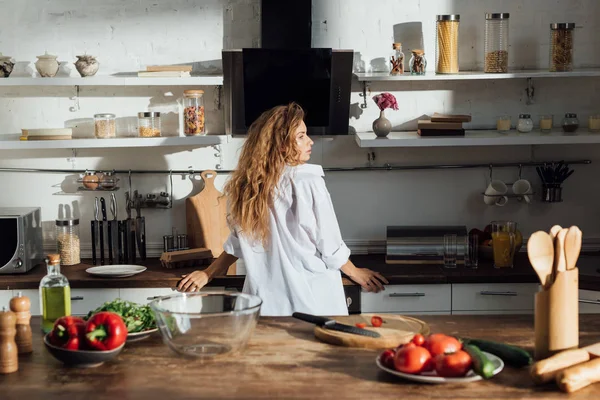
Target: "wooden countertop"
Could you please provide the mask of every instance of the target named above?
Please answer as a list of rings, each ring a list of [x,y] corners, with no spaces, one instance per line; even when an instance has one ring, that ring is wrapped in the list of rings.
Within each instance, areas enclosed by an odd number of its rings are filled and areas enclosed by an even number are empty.
[[[515,267],[510,269],[495,269],[490,261],[481,260],[478,269],[471,269],[460,266],[455,269],[446,269],[439,265],[401,265],[385,264],[385,255],[357,255],[351,256],[351,260],[359,267],[369,268],[381,273],[393,284],[432,284],[455,283],[536,283],[538,280],[524,252],[515,256]],[[84,270],[94,265],[85,262],[74,266],[63,266],[60,270],[67,276],[72,288],[149,288],[174,287],[183,275],[197,269],[205,268],[205,265],[190,268],[174,269],[167,269],[162,267],[158,259],[149,259],[144,264],[149,270],[129,278],[109,279],[96,277],[88,274]],[[26,274],[0,275],[0,289],[33,289],[38,287],[40,281],[47,271],[41,264]],[[223,286],[241,289],[245,280],[244,275],[216,277],[209,285],[214,286]],[[579,284],[581,289],[595,290],[600,291],[600,275],[585,275],[581,270]],[[344,277],[344,285],[352,285],[355,283]],[[600,268],[600,255],[597,263]]]
[[[34,354],[20,358],[19,372],[0,376],[1,399],[6,400],[38,399],[51,400],[77,399],[94,400],[126,399],[130,400],[195,399],[379,399],[535,399],[595,399],[600,398],[600,384],[593,385],[567,396],[552,385],[537,387],[530,380],[527,369],[514,369],[508,366],[492,380],[465,384],[431,385],[408,382],[379,370],[375,364],[376,351],[337,347],[318,342],[314,338],[311,325],[291,318],[261,318],[246,350],[242,354],[203,362],[179,358],[163,344],[158,334],[140,342],[128,344],[116,359],[95,368],[86,369],[66,368],[45,350],[39,330],[39,318],[34,318],[32,323],[34,331]],[[430,324],[432,331],[502,341],[532,350],[534,337],[532,316],[428,316],[418,317]],[[598,315],[581,315],[580,320],[581,346],[600,342],[600,319]]]

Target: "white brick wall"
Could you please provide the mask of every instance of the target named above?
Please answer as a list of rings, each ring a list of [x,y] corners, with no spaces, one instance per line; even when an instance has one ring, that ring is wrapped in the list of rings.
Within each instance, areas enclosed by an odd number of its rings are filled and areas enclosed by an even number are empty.
[[[0,0],[0,51],[20,61],[16,74],[33,73],[35,57],[46,51],[58,55],[61,62],[72,63],[83,52],[97,56],[101,65],[99,74],[135,71],[151,64],[195,62],[195,69],[214,70],[220,67],[220,49],[258,46],[260,42],[259,0],[148,1]],[[512,203],[502,208],[484,207],[480,194],[486,186],[487,170],[331,173],[326,177],[344,236],[348,241],[384,239],[386,224],[463,224],[483,227],[490,219],[509,218],[518,221],[526,234],[555,223],[580,225],[586,237],[600,237],[600,193],[597,181],[600,165],[597,146],[528,147],[416,149],[390,149],[377,151],[377,162],[413,164],[491,162],[551,158],[593,158],[595,165],[580,167],[564,187],[565,202],[557,205],[533,204],[528,207]],[[435,14],[461,13],[461,68],[480,68],[483,43],[484,12],[511,12],[511,66],[543,69],[547,64],[548,24],[552,21],[574,21],[578,24],[575,61],[578,66],[600,66],[600,41],[596,33],[600,6],[597,0],[512,0],[501,7],[493,0],[437,0],[417,1],[395,0],[314,0],[313,5],[313,45],[355,49],[366,63],[387,55],[393,40],[408,42],[393,26],[410,22],[421,22],[430,70],[434,66],[435,42],[434,38]],[[536,103],[529,106],[524,101],[525,81],[494,81],[373,84],[371,94],[389,90],[398,97],[401,110],[387,113],[395,126],[410,129],[418,116],[436,111],[465,112],[474,115],[473,127],[491,127],[497,114],[529,112],[533,114],[577,112],[585,124],[588,114],[600,111],[597,78],[536,80]],[[74,88],[0,87],[0,134],[17,133],[22,128],[59,127],[76,122],[84,127],[76,132],[84,136],[92,133],[83,122],[98,112],[115,112],[119,116],[122,135],[138,111],[155,110],[167,113],[166,132],[176,134],[175,102],[184,88],[145,87],[129,88],[81,87],[78,111],[72,112]],[[214,149],[153,148],[145,149],[80,150],[72,161],[70,150],[18,152],[0,151],[0,167],[78,168],[160,169],[213,168],[219,162]],[[0,191],[0,206],[43,205],[43,216],[51,227],[61,205],[77,203],[82,215],[82,236],[89,241],[87,220],[92,216],[93,194],[59,195],[64,176],[0,173],[0,184],[8,190]],[[156,242],[174,226],[185,229],[183,199],[198,188],[187,178],[175,177],[175,210],[147,210],[149,242]],[[358,149],[352,137],[316,141],[312,161],[328,166],[366,165],[367,149]],[[360,85],[354,84],[352,128],[360,131],[369,129],[378,112],[370,100],[367,110],[358,108]],[[214,88],[207,87],[208,131],[216,134],[223,131],[221,112],[214,106]],[[134,186],[142,191],[166,189],[166,176],[135,177]],[[224,168],[234,168],[241,139],[223,147]],[[497,171],[494,176],[509,181],[515,179],[516,170]],[[537,184],[535,171],[526,170],[525,175]],[[71,65],[61,73],[78,74]]]

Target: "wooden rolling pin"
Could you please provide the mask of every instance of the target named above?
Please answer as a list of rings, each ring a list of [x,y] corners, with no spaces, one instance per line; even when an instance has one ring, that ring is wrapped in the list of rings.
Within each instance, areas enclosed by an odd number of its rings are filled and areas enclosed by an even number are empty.
[[[568,368],[588,361],[593,358],[600,358],[600,343],[596,343],[596,344],[578,349],[573,349],[560,352],[548,358],[539,361],[532,365],[530,372],[531,372],[531,376],[535,383],[542,384],[555,380],[562,371]]]

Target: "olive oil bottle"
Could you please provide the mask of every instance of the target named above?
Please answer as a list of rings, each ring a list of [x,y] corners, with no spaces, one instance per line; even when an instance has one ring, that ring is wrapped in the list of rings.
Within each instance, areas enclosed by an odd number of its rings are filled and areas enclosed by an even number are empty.
[[[71,305],[70,286],[66,277],[60,273],[60,254],[49,254],[46,260],[47,268],[47,275],[41,280],[39,288],[40,296],[40,305],[42,313],[42,329],[45,334],[52,330],[54,323],[59,317],[71,315]]]

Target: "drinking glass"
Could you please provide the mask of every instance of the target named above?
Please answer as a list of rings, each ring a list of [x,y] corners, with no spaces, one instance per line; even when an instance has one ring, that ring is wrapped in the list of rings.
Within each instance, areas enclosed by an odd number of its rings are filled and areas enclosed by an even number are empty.
[[[512,268],[515,251],[515,247],[516,223],[512,221],[492,221],[492,243],[494,262],[494,268]]]
[[[477,234],[466,235],[465,260],[465,267],[474,269],[478,267],[479,240],[479,235]]]
[[[444,268],[456,268],[457,264],[457,234],[448,234],[444,236]]]

